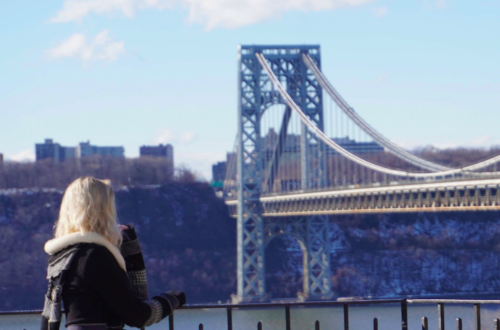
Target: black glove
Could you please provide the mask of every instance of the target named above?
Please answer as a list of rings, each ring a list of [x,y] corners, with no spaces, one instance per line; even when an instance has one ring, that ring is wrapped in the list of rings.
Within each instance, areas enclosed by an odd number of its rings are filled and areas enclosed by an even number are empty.
[[[158,300],[162,304],[163,318],[171,314],[173,310],[178,308],[182,306],[186,303],[186,297],[184,292],[178,291],[168,291],[170,292],[160,294],[160,295],[153,297],[153,299]]]
[[[121,253],[124,258],[127,272],[131,286],[131,289],[135,296],[141,300],[148,300],[148,288],[147,279],[144,260],[141,249],[134,227],[131,225],[127,225],[125,229],[122,230],[122,235],[123,241],[120,249]]]
[[[179,303],[179,307],[185,305],[186,301],[186,297],[184,292],[180,291],[169,291],[165,294],[175,297],[178,301]]]
[[[145,271],[145,265],[137,235],[133,226],[131,225],[127,225],[127,229],[122,230],[122,235],[123,241],[121,246],[120,251],[125,260],[127,272],[134,271]]]
[[[123,243],[124,242],[128,242],[137,239],[137,236],[134,229],[133,225],[129,224],[125,226],[127,227],[127,229],[123,229],[122,232]]]

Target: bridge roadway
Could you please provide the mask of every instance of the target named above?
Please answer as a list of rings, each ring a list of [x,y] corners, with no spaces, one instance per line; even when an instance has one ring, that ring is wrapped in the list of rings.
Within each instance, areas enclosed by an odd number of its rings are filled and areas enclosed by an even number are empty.
[[[260,198],[264,217],[313,215],[330,214],[353,214],[417,212],[456,211],[487,211],[500,210],[500,179],[482,179],[480,180],[470,180],[418,183],[411,184],[356,188],[309,192],[299,192],[295,193],[263,196]],[[231,216],[237,217],[237,200],[226,200]]]

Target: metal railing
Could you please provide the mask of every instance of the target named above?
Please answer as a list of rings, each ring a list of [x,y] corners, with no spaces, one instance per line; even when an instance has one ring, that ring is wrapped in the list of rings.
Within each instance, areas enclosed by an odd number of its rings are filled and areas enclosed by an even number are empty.
[[[352,305],[370,305],[399,304],[401,313],[401,330],[408,330],[408,304],[433,304],[437,305],[438,320],[438,330],[445,330],[445,304],[468,304],[473,305],[474,311],[474,326],[475,330],[481,330],[481,304],[491,304],[500,305],[500,300],[474,300],[452,299],[384,299],[380,300],[361,300],[339,301],[322,301],[275,303],[224,304],[187,305],[178,309],[180,310],[221,309],[226,309],[227,330],[233,330],[233,310],[240,309],[283,308],[283,316],[285,320],[285,330],[292,330],[291,317],[291,307],[313,307],[338,306],[343,308],[343,318],[344,330],[349,330],[349,307]],[[27,310],[21,311],[0,312],[0,317],[4,315],[33,315],[40,314],[42,310]],[[175,312],[168,317],[169,330],[174,330],[174,320]],[[428,317],[422,316],[422,330],[429,330]],[[462,330],[462,318],[456,318],[456,330]],[[496,318],[493,321],[495,330],[500,330],[500,319]],[[373,330],[378,330],[378,317],[373,318]],[[320,330],[321,326],[320,321],[316,320],[314,323],[314,330]],[[263,326],[263,321],[258,321],[255,328],[262,330]],[[198,329],[203,330],[204,326],[201,322]]]
[[[407,300],[408,303],[431,304],[437,304],[438,318],[438,330],[445,330],[445,313],[444,304],[470,304],[474,306],[474,330],[481,330],[481,304],[500,304],[500,300],[473,300],[451,299],[415,299],[413,300]],[[424,316],[422,319],[422,330],[429,330],[428,322],[428,318]],[[456,330],[462,330],[462,319],[457,317],[456,322]],[[500,319],[494,318],[494,330],[500,330]]]
[[[402,320],[403,325],[402,330],[407,330],[407,326],[408,320],[407,307],[407,303],[405,299],[392,299],[390,300],[363,300],[341,301],[325,301],[282,303],[255,303],[232,305],[234,304],[208,305],[199,305],[185,306],[180,309],[198,309],[202,308],[219,309],[226,309],[227,313],[227,330],[233,330],[233,322],[232,313],[233,309],[250,308],[271,308],[284,307],[285,329],[287,330],[291,330],[291,307],[310,307],[333,306],[343,306],[344,326],[344,330],[349,330],[349,305],[391,304],[397,303],[401,304]],[[169,330],[174,330],[174,313],[169,318]],[[315,329],[320,330],[320,321],[315,321]],[[257,322],[257,329],[262,330],[262,322]],[[199,329],[203,329],[203,324],[200,324]]]

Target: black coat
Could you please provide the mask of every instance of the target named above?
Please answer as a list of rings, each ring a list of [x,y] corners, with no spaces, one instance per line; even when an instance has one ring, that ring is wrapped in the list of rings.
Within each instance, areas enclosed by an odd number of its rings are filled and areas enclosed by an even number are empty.
[[[132,293],[130,284],[126,272],[121,268],[112,253],[105,247],[96,244],[80,243],[78,250],[65,277],[63,289],[63,299],[66,316],[66,326],[80,324],[105,324],[110,328],[122,328],[124,324],[134,327],[143,327],[151,316],[152,310],[150,304],[140,300]],[[50,257],[54,258],[67,249],[65,249]]]

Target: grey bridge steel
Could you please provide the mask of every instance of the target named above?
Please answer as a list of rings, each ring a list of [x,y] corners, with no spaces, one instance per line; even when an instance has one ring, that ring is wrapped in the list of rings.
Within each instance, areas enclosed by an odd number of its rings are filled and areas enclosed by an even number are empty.
[[[485,173],[468,179],[464,176],[454,177],[440,174],[418,173],[413,177],[429,178],[424,180],[417,179],[393,185],[327,189],[326,146],[335,143],[321,136],[324,127],[323,100],[323,86],[331,94],[332,87],[328,86],[319,72],[321,68],[320,47],[316,45],[308,46],[272,46],[250,45],[238,47],[238,124],[236,174],[236,199],[226,199],[232,217],[237,217],[237,295],[232,298],[234,303],[267,301],[265,277],[265,247],[276,235],[287,234],[294,236],[303,248],[304,260],[303,300],[316,300],[333,298],[328,237],[328,214],[339,214],[396,212],[500,210],[500,181],[498,172]],[[299,111],[303,117],[300,133],[300,191],[273,195],[271,188],[276,178],[292,110]],[[261,122],[264,113],[275,104],[285,105],[281,127],[268,171],[264,170]],[[362,164],[374,165],[361,160]],[[392,171],[378,166],[383,171]]]
[[[486,180],[474,180],[409,184],[380,187],[356,188],[348,189],[265,196],[260,199],[262,207],[262,213],[264,217],[283,217],[311,215],[357,214],[418,212],[463,211],[500,211],[500,179],[490,179]],[[232,218],[237,216],[237,200],[226,200]]]
[[[280,96],[274,89],[267,75],[262,73],[262,68],[256,57],[256,53],[263,53],[269,61],[274,73],[286,85],[287,91],[298,105],[302,107],[309,118],[322,130],[323,118],[322,89],[312,73],[306,67],[301,57],[302,53],[307,52],[318,67],[321,67],[319,46],[252,46],[240,46],[238,57],[239,74],[238,78],[239,110],[237,161],[238,187],[237,234],[238,243],[237,256],[237,269],[238,283],[236,301],[261,301],[266,299],[264,264],[264,253],[265,245],[268,241],[264,235],[267,222],[263,215],[261,201],[263,174],[261,138],[261,119],[264,113],[271,105],[284,102]],[[330,265],[327,239],[328,229],[328,219],[323,216],[311,216],[304,220],[303,230],[296,230],[295,235],[303,245],[307,256],[304,266],[308,278],[304,285],[304,297],[322,299],[331,297]],[[301,149],[302,189],[322,187],[326,179],[324,151],[326,146],[303,125],[301,137]],[[290,110],[287,106],[280,135],[286,135]],[[277,146],[271,168],[277,168],[281,146]],[[314,144],[320,148],[310,148]],[[269,182],[273,180],[271,171]]]

